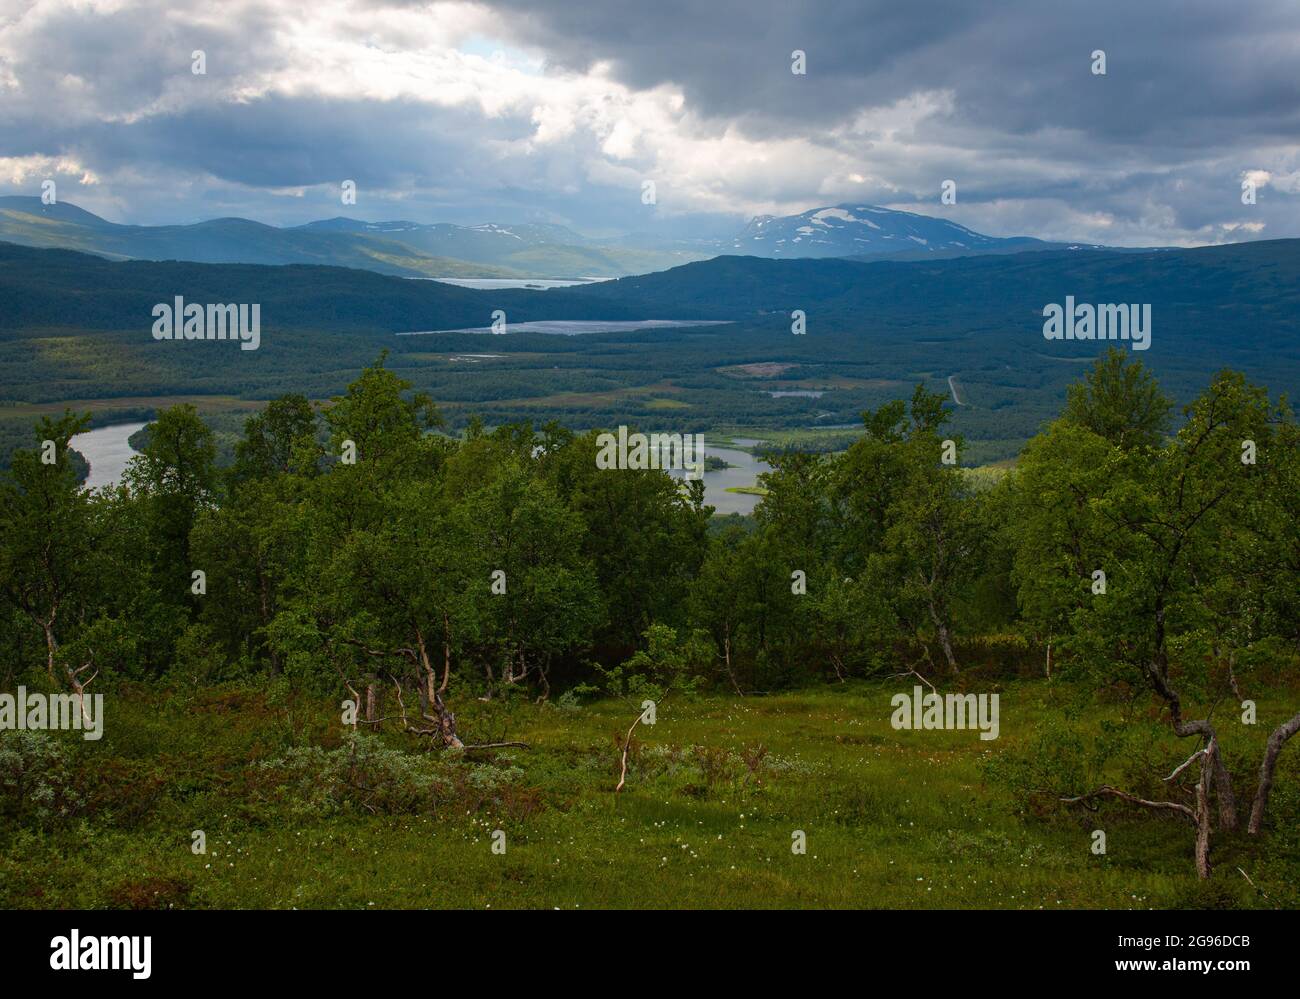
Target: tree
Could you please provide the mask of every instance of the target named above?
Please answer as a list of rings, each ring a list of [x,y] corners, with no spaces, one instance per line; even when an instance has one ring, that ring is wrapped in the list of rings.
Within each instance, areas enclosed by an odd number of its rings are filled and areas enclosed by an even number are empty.
[[[704,506],[697,482],[687,492],[665,473],[655,470],[601,469],[596,466],[597,434],[593,432],[574,439],[570,444],[552,454],[542,468],[560,500],[582,518],[584,553],[595,569],[604,604],[603,615],[606,622],[596,640],[614,655],[623,655],[636,646],[638,638],[651,623],[681,624],[686,596],[706,549],[707,523],[713,508]]]
[[[1071,385],[1067,391],[1067,402],[1061,417],[1065,421],[1090,431],[1124,451],[1159,445],[1168,429],[1173,407],[1172,401],[1162,393],[1155,379],[1142,362],[1111,346],[1086,374],[1082,382]]]
[[[494,577],[499,584],[485,601],[485,641],[497,649],[504,683],[512,685],[533,676],[541,686],[541,698],[549,696],[551,660],[571,649],[588,646],[603,617],[595,570],[581,549],[584,533],[580,518],[562,504],[546,481],[532,478],[517,456],[511,456],[496,470],[481,469],[491,480],[459,501],[462,520],[469,524],[480,578],[472,584],[476,591],[489,591],[488,580]]]
[[[876,481],[870,487],[871,505],[845,498],[837,506],[846,513],[849,534],[865,547],[842,561],[845,578],[861,576],[878,628],[885,633],[899,626],[915,637],[928,659],[924,635],[933,633],[951,673],[959,671],[954,648],[954,606],[963,586],[973,579],[978,569],[980,525],[972,491],[958,467],[942,463],[944,444],[939,435],[946,418],[944,397],[917,386],[906,410],[900,402],[863,415],[867,433],[846,454],[842,488],[851,489],[868,477]]]
[[[1248,620],[1260,617],[1251,605],[1263,605],[1265,591],[1273,585],[1252,567],[1261,551],[1260,536],[1278,517],[1270,512],[1270,481],[1279,477],[1269,465],[1242,461],[1246,442],[1254,442],[1265,455],[1273,453],[1268,394],[1225,371],[1184,412],[1185,422],[1173,439],[1156,445],[1114,427],[1110,438],[1062,419],[1028,455],[1021,486],[1025,523],[1016,564],[1028,613],[1064,630],[1061,646],[1102,683],[1123,679],[1144,684],[1164,705],[1174,734],[1201,742],[1197,751],[1178,772],[1196,761],[1201,770],[1195,807],[1179,806],[1197,825],[1197,865],[1202,877],[1209,876],[1210,796],[1217,801],[1219,827],[1231,832],[1238,824],[1232,779],[1224,759],[1220,735],[1210,716],[1189,718],[1189,702],[1213,696],[1216,680],[1209,667],[1229,646],[1249,647],[1249,634],[1226,625],[1224,616],[1249,611]],[[1150,398],[1150,386],[1137,379],[1122,380],[1143,398]],[[1143,408],[1112,396],[1112,408],[1125,413]],[[1153,807],[1165,807],[1111,789],[1107,793]],[[1287,738],[1284,725],[1277,744]]]
[[[61,655],[61,647],[95,616],[98,595],[111,580],[102,559],[91,494],[81,488],[69,455],[69,439],[88,428],[90,417],[66,411],[58,418],[43,417],[36,428],[36,449],[15,451],[9,471],[0,480],[0,587],[9,605],[38,630],[44,641],[46,675],[52,685],[64,680],[81,701],[94,657],[76,663]]]
[[[190,545],[191,533],[201,514],[219,503],[218,476],[215,464],[216,450],[213,433],[190,403],[163,410],[147,428],[147,443],[127,467],[124,480],[144,529],[145,551],[140,553],[148,570],[148,584],[158,605],[174,610],[177,634],[181,626],[180,622],[199,609],[198,595],[193,592],[193,572],[206,570],[193,562]],[[165,649],[153,649],[154,656],[170,655],[170,642]]]
[[[727,679],[734,692],[743,696],[733,657],[744,616],[742,596],[746,566],[742,560],[742,547],[747,535],[743,528],[732,526],[721,535],[710,540],[708,552],[692,585],[689,600],[691,621],[706,630],[714,641],[718,658],[722,661]]]
[[[315,470],[320,450],[316,442],[316,415],[307,399],[302,395],[290,394],[271,401],[262,412],[253,415],[246,419],[243,438],[235,445],[235,460],[229,477],[236,484],[254,478],[265,478],[294,471],[309,473]]]

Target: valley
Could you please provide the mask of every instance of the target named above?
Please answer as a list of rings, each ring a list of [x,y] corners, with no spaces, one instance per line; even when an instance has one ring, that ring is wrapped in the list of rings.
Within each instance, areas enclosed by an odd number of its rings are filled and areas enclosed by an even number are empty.
[[[154,399],[202,398],[223,433],[236,433],[243,412],[288,391],[324,401],[341,391],[357,371],[386,351],[390,368],[436,399],[453,433],[477,417],[490,426],[524,420],[539,426],[555,421],[576,430],[615,426],[755,437],[789,433],[802,446],[841,448],[853,439],[861,412],[908,394],[917,383],[953,399],[952,429],[966,440],[965,461],[977,465],[1009,459],[1059,408],[1067,387],[1104,344],[1044,339],[1041,309],[1064,296],[1113,285],[1115,300],[1150,303],[1157,332],[1143,358],[1177,400],[1189,400],[1221,366],[1236,367],[1279,393],[1300,387],[1300,357],[1291,317],[1300,305],[1300,241],[1284,240],[1150,254],[1051,251],[916,262],[721,257],[656,274],[554,289],[470,288],[334,268],[104,261],[94,256],[0,244],[0,418],[0,437],[16,441],[34,407],[82,406],[106,423],[111,411],[131,410],[123,418],[148,418]],[[149,335],[152,307],[179,294],[192,302],[260,302],[264,327],[258,351],[241,351],[216,342],[157,343]],[[791,335],[790,312],[798,307],[808,313],[808,335]],[[485,339],[483,332],[499,309],[511,334]],[[591,330],[561,337],[536,329]]]

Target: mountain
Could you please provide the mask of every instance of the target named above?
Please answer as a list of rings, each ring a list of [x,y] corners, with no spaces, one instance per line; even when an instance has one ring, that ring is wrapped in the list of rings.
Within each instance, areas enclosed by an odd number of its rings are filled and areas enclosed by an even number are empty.
[[[347,233],[364,237],[398,241],[430,254],[469,261],[490,263],[526,247],[549,245],[578,247],[590,244],[585,237],[563,226],[547,224],[525,224],[506,226],[494,224],[464,226],[447,223],[424,224],[408,221],[370,222],[342,217],[305,224],[287,231],[317,233]]]
[[[43,205],[37,197],[0,197],[0,240],[37,247],[76,249],[115,259],[176,260],[206,263],[317,264],[368,270],[406,278],[610,278],[654,272],[723,254],[741,254],[771,258],[925,259],[1057,249],[1104,249],[1095,245],[1051,243],[1028,237],[992,238],[943,219],[872,206],[850,205],[816,209],[789,217],[756,217],[732,239],[663,239],[647,234],[619,238],[589,238],[561,225],[536,223],[463,225],[406,221],[369,222],[341,216],[284,229],[241,218],[220,218],[187,225],[143,226],[113,224],[72,204]]]
[[[1151,303],[1161,336],[1233,342],[1238,350],[1300,352],[1294,336],[1300,307],[1300,240],[1292,238],[1129,255],[1088,249],[917,261],[830,259],[775,260],[727,255],[654,273],[541,292],[518,289],[480,291],[437,282],[414,282],[354,269],[316,266],[215,265],[185,262],[109,261],[94,255],[0,243],[0,329],[55,328],[122,329],[149,328],[151,306],[180,295],[193,302],[261,302],[264,323],[297,328],[401,331],[484,326],[495,309],[506,309],[511,323],[551,319],[725,318],[738,324],[787,325],[792,310],[804,309],[812,329],[831,316],[847,330],[892,327],[947,331],[952,338],[1003,337],[1012,329],[1041,329],[1043,307],[1071,296],[1079,303]]]
[[[1087,245],[1051,243],[1029,237],[1000,238],[984,235],[944,219],[873,206],[844,204],[782,217],[766,215],[756,217],[729,242],[719,242],[719,252],[774,258],[838,257],[856,256],[867,257],[887,255],[902,259],[992,253],[1010,253]]]
[[[75,249],[116,259],[181,260],[206,263],[317,264],[363,269],[400,277],[513,278],[611,277],[656,270],[703,258],[707,254],[692,251],[601,245],[561,226],[532,224],[466,226],[404,222],[370,223],[341,217],[284,229],[240,218],[222,218],[188,225],[138,226],[111,223],[68,203],[45,206],[37,197],[0,197],[0,240],[37,247]]]
[[[788,325],[792,310],[805,310],[810,329],[820,323],[862,330],[867,339],[881,326],[913,329],[912,336],[937,336],[956,341],[1014,339],[1043,326],[1042,308],[1072,295],[1077,303],[1151,303],[1156,320],[1156,344],[1164,350],[1186,350],[1199,342],[1209,354],[1277,352],[1290,360],[1300,358],[1295,319],[1300,313],[1300,238],[1143,253],[1119,253],[1097,250],[1064,250],[919,261],[831,259],[770,260],[753,257],[724,256],[659,273],[625,278],[572,289],[576,297],[638,302],[651,309],[684,308],[701,317],[721,316],[737,321]],[[1039,336],[1030,340],[1039,349],[1095,351],[1093,343],[1048,343]]]
[[[268,399],[289,391],[320,399],[337,394],[384,349],[392,366],[463,421],[473,412],[489,422],[557,420],[580,429],[671,418],[680,429],[856,427],[860,412],[907,395],[918,382],[945,393],[961,385],[952,427],[978,444],[985,461],[1005,458],[1059,410],[1067,386],[1106,346],[1095,341],[1048,341],[1043,336],[1043,307],[1064,302],[1150,304],[1149,348],[1135,354],[1180,403],[1194,397],[1218,368],[1232,367],[1275,392],[1300,389],[1300,239],[1135,254],[1082,250],[975,256],[921,261],[720,257],[656,273],[563,289],[483,291],[333,267],[110,261],[90,254],[0,244],[0,367],[5,385],[0,421],[31,415],[24,405],[69,400],[99,410],[99,399]],[[152,307],[179,294],[190,303],[260,303],[263,336],[256,352],[217,342],[158,342],[151,337]],[[558,336],[519,329],[526,320],[719,319],[726,323]],[[447,333],[399,337],[393,333],[483,327],[497,308],[506,312],[510,336]],[[791,312],[806,312],[807,335],[791,335]]]

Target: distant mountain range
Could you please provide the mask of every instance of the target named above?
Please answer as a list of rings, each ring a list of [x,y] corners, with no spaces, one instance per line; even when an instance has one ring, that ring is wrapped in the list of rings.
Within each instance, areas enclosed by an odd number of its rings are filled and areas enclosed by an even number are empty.
[[[341,217],[283,229],[240,218],[221,218],[188,225],[141,226],[113,224],[68,202],[45,206],[37,197],[0,197],[0,240],[36,247],[75,249],[115,259],[174,260],[210,263],[281,264],[320,264],[368,270],[399,277],[551,278],[610,277],[661,270],[711,255],[699,250],[611,245],[585,237],[562,226],[537,224],[462,226],[444,223],[426,224],[404,221],[371,223]]]
[[[909,392],[918,381],[945,392],[960,378],[957,431],[983,443],[985,454],[1004,458],[1058,410],[1066,386],[1106,345],[1092,340],[1053,341],[1043,338],[1043,308],[1068,301],[1151,305],[1150,348],[1139,355],[1178,400],[1189,400],[1218,368],[1233,367],[1277,393],[1300,388],[1300,240],[1278,240],[1140,254],[1084,250],[982,255],[930,260],[778,259],[725,255],[660,272],[560,289],[473,289],[334,267],[107,260],[97,255],[0,243],[0,424],[24,404],[74,400],[204,396],[267,399],[291,390],[319,400],[338,393],[382,350],[390,350],[394,367],[464,417],[471,409],[489,422],[558,419],[573,427],[613,426],[668,413],[687,429],[856,425],[857,413]],[[190,303],[257,303],[261,311],[261,348],[248,352],[224,343],[162,344],[152,338],[153,307],[176,296]],[[727,320],[717,325],[550,337],[522,327],[533,320]],[[509,336],[446,332],[414,337],[394,333],[483,328],[500,309],[508,316]],[[791,335],[792,311],[806,312],[806,335]],[[770,365],[778,380],[758,379],[752,369]]]
[[[1103,249],[1095,245],[1051,243],[1028,237],[987,237],[947,220],[866,205],[840,205],[785,217],[759,216],[731,239],[659,241],[645,235],[622,240],[592,239],[558,224],[464,225],[404,221],[370,222],[340,217],[284,229],[241,218],[222,218],[187,225],[143,226],[113,224],[72,204],[43,205],[37,197],[0,197],[0,240],[36,247],[74,249],[116,259],[173,260],[214,263],[334,265],[408,278],[607,278],[654,272],[728,253],[773,258],[837,257],[919,259],[1059,249]]]
[[[57,249],[37,249],[0,242],[0,347],[6,330],[51,327],[85,330],[149,330],[153,306],[180,296],[189,302],[259,302],[265,324],[300,329],[404,332],[489,326],[494,309],[506,310],[511,323],[551,320],[633,320],[646,318],[642,306],[577,296],[562,288],[543,292],[521,289],[475,290],[439,282],[402,280],[361,269],[302,265],[208,264],[183,261],[110,261],[94,255]],[[665,318],[683,318],[681,309],[671,309]]]

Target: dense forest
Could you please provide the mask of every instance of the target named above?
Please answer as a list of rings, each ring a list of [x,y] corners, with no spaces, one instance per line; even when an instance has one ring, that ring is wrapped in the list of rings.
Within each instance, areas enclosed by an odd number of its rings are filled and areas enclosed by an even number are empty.
[[[1050,252],[903,263],[722,257],[654,274],[566,289],[483,291],[330,267],[237,265],[103,260],[83,253],[0,245],[0,468],[19,424],[24,435],[34,407],[60,402],[96,412],[130,403],[154,412],[196,396],[227,399],[231,410],[293,392],[321,402],[338,394],[382,348],[390,351],[389,369],[438,400],[448,428],[461,433],[476,416],[488,425],[558,422],[577,431],[660,419],[667,410],[683,433],[824,432],[858,426],[860,412],[882,407],[921,381],[929,392],[948,393],[952,376],[962,392],[949,426],[966,439],[965,459],[976,464],[1010,459],[1058,410],[1066,388],[1091,362],[1097,343],[1043,339],[1043,307],[1069,291],[1081,301],[1151,303],[1155,329],[1142,359],[1180,407],[1200,392],[1215,370],[1228,366],[1278,393],[1300,385],[1300,359],[1291,329],[1300,279],[1300,240],[1279,240],[1158,253]],[[187,301],[260,303],[263,327],[259,349],[245,352],[229,342],[158,342],[150,336],[152,306],[178,295]],[[522,330],[519,325],[534,320],[647,320],[710,320],[722,324],[562,336]],[[507,317],[508,336],[453,331],[487,326],[498,309]],[[806,334],[792,335],[793,312],[804,314]]]
[[[869,682],[969,692],[1027,680],[1072,692],[1060,710],[1076,722],[1087,704],[1123,708],[1090,734],[1071,724],[1046,724],[983,762],[983,778],[1006,789],[1021,811],[1113,808],[1176,812],[1193,832],[1175,849],[1206,879],[1220,840],[1250,843],[1296,825],[1300,774],[1285,744],[1300,726],[1295,699],[1300,648],[1300,434],[1292,411],[1236,372],[1221,371],[1175,421],[1174,407],[1139,360],[1112,350],[1071,387],[1063,412],[1027,445],[1010,474],[984,477],[962,467],[944,396],[924,389],[864,413],[858,438],[842,453],[776,453],[755,516],[712,521],[699,483],[679,484],[660,471],[598,468],[596,434],[522,423],[443,434],[438,406],[378,360],[323,408],[288,394],[248,417],[229,465],[218,464],[213,431],[187,404],[160,411],[122,483],[112,490],[83,491],[67,443],[89,420],[72,412],[42,419],[0,484],[0,685],[89,695],[107,691],[110,733],[114,704],[167,691],[244,690],[344,705],[354,767],[365,738],[396,738],[406,754],[461,755],[513,746],[522,737],[492,705],[545,704],[568,710],[613,697],[638,722],[643,706],[717,695],[742,705],[778,694]],[[32,733],[2,734],[0,806],[24,823],[57,823],[91,806],[50,774],[72,765]],[[608,754],[628,773],[631,730]],[[46,780],[45,798],[23,798],[32,780]]]

